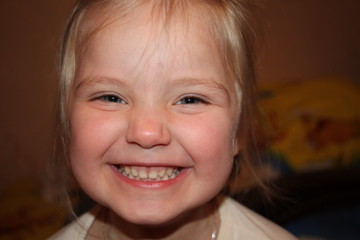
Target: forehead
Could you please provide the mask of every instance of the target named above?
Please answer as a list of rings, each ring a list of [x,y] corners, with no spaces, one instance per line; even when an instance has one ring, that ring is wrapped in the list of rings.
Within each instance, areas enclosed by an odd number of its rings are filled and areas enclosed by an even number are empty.
[[[144,70],[148,68],[162,70],[164,75],[166,71],[177,72],[181,72],[181,68],[191,67],[194,71],[198,70],[204,72],[207,70],[211,75],[211,72],[224,75],[222,64],[217,45],[214,41],[209,27],[203,20],[199,11],[195,8],[190,8],[172,12],[173,13],[163,13],[160,9],[156,9],[150,4],[143,4],[133,9],[130,13],[125,16],[121,16],[121,9],[113,10],[108,16],[102,27],[91,35],[83,52],[83,56],[80,65],[101,59],[104,66],[111,66],[117,63],[119,69],[125,66]],[[226,78],[223,76],[217,76],[218,78]]]
[[[199,4],[195,4],[184,6],[177,10],[175,5],[171,9],[167,9],[159,3],[165,4],[163,0],[156,4],[152,0],[144,3],[128,7],[120,6],[111,8],[104,6],[98,9],[90,8],[90,10],[86,10],[85,15],[80,24],[80,43],[77,47],[84,48],[83,44],[89,42],[95,37],[101,36],[105,32],[120,27],[124,37],[130,36],[140,30],[143,36],[147,35],[149,41],[157,42],[161,39],[168,40],[168,43],[175,43],[178,41],[186,40],[184,35],[194,35],[198,38],[205,42],[211,42],[213,38],[210,33],[210,27],[205,23],[204,18],[206,14],[202,8],[198,7]],[[181,2],[188,2],[186,1],[178,1]]]

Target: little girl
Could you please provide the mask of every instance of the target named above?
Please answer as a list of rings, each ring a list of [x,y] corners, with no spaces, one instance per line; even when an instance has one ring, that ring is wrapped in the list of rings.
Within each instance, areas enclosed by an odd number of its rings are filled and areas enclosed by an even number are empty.
[[[250,0],[80,0],[75,7],[64,38],[61,55],[60,78],[59,131],[64,155],[56,170],[59,187],[67,187],[68,182],[64,175],[71,171],[81,189],[99,205],[83,215],[49,239],[175,239],[217,240],[261,239],[288,240],[295,239],[290,234],[222,194],[239,169],[250,166],[250,158],[253,100],[252,90],[254,82],[251,47]]]

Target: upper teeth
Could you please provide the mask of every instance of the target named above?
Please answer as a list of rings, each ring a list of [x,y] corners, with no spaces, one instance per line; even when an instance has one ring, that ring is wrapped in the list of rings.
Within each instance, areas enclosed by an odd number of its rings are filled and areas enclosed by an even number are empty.
[[[180,172],[180,168],[164,167],[154,167],[148,168],[144,167],[126,166],[121,166],[117,169],[121,174],[131,179],[146,181],[165,181],[170,179],[174,179]]]

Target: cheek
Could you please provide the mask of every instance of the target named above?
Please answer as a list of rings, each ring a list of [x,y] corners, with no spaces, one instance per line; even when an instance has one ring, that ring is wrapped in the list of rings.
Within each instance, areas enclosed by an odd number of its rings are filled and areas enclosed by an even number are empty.
[[[116,140],[121,128],[120,121],[116,121],[113,117],[100,115],[95,112],[82,110],[76,111],[75,108],[71,117],[70,125],[71,129],[70,150],[70,161],[86,161],[87,164],[91,164],[91,162],[101,159],[102,156],[112,143]]]
[[[187,146],[185,147],[192,157],[195,165],[200,166],[197,170],[205,176],[214,177],[214,175],[221,176],[226,179],[231,170],[234,150],[234,137],[233,130],[234,132],[233,122],[229,120],[231,118],[219,117],[225,114],[217,114],[212,117],[195,121],[199,124],[192,124],[192,127],[185,129],[184,127],[182,133],[183,139],[182,143]]]
[[[106,116],[98,114],[97,113],[86,108],[75,108],[71,116],[70,121],[71,133],[69,154],[71,167],[74,175],[83,190],[91,197],[101,203],[101,199],[96,199],[107,191],[106,174],[107,165],[104,157],[108,149],[116,140],[120,133],[121,125],[121,121],[116,121],[116,117],[112,116]]]
[[[198,150],[205,153],[208,152],[216,152],[220,154],[224,154],[227,156],[232,154],[233,147],[234,143],[234,136],[233,132],[234,130],[232,122],[225,118],[219,118],[219,116],[214,116],[213,118],[200,120],[196,126],[187,133],[192,136],[193,139],[196,139],[193,144],[196,144],[199,149]]]

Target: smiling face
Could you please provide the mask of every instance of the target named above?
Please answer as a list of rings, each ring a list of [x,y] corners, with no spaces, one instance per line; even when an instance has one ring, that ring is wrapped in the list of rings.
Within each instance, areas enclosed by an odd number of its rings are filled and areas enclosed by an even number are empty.
[[[119,216],[134,224],[161,224],[175,219],[184,213],[203,205],[216,196],[226,183],[231,172],[233,157],[237,153],[235,135],[236,116],[238,104],[234,85],[226,77],[217,48],[206,28],[196,17],[190,17],[188,26],[179,19],[173,19],[174,23],[169,32],[160,32],[159,23],[151,21],[149,6],[137,9],[125,19],[117,20],[93,36],[82,56],[74,85],[70,115],[71,130],[70,145],[70,160],[72,169],[77,180],[84,191],[97,202],[110,208]]]

